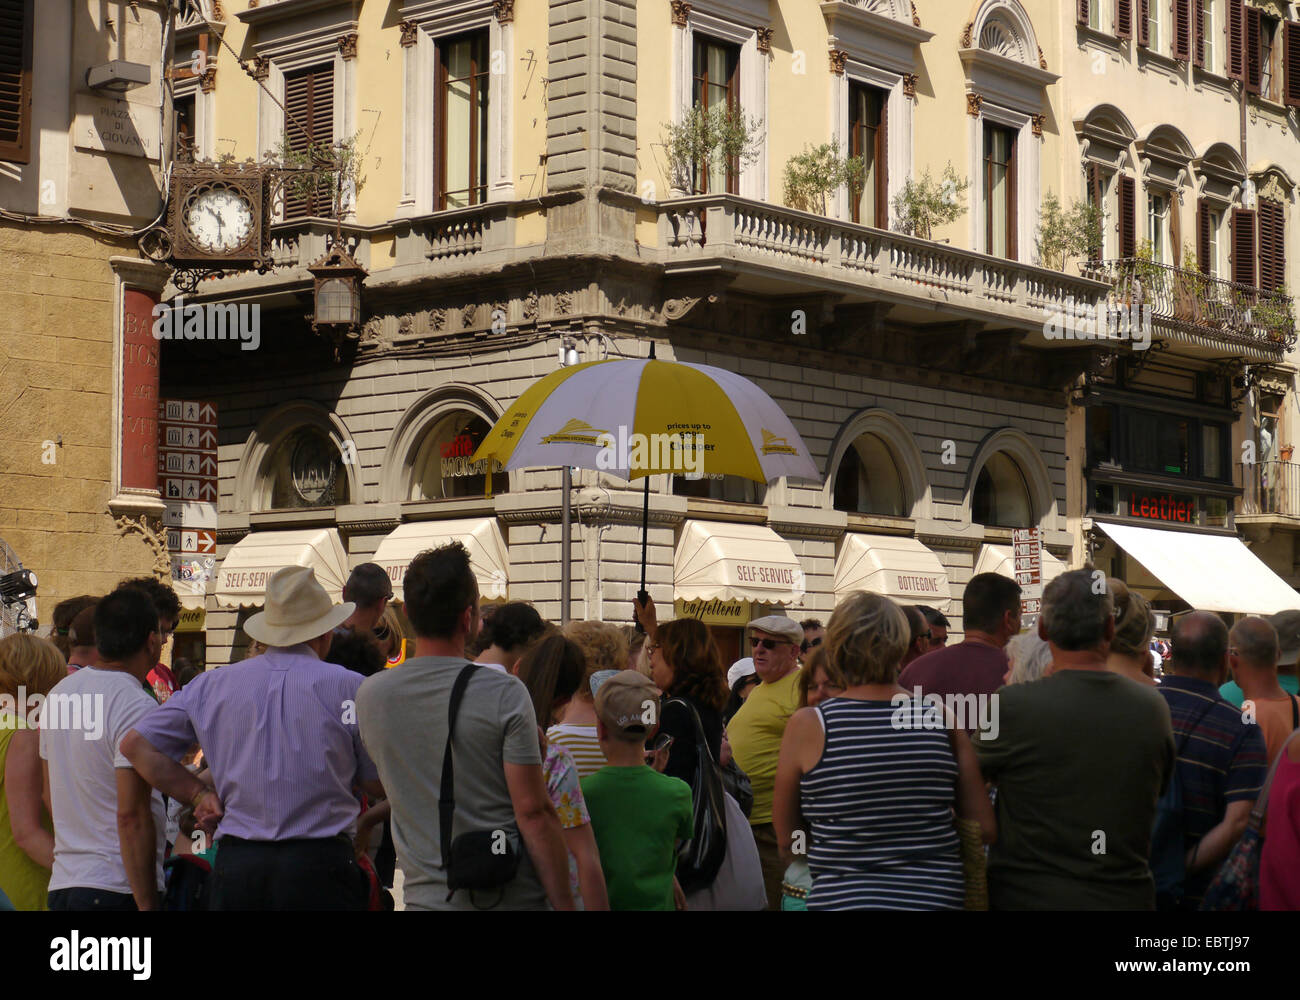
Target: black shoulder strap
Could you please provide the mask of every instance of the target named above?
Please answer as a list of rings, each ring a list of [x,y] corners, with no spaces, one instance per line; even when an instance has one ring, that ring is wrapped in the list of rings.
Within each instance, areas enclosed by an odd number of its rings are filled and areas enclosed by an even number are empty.
[[[459,707],[471,675],[479,668],[479,664],[469,663],[460,671],[453,685],[450,697],[448,733],[441,776],[439,797],[440,839],[439,851],[441,859],[440,868],[445,870],[450,850],[453,817],[455,812],[452,740]]]
[[[1293,725],[1293,730],[1300,728],[1300,707],[1298,707],[1298,700],[1296,695],[1290,695],[1291,702]]]

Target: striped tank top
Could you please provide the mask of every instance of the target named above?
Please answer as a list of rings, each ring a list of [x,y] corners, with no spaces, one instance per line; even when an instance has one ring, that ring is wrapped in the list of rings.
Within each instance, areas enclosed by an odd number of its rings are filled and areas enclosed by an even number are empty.
[[[817,707],[825,730],[825,748],[817,765],[800,779],[802,813],[809,826],[809,860],[813,881],[807,909],[962,909],[964,900],[964,879],[953,815],[958,768],[946,731],[939,729],[901,729],[890,724],[897,710],[890,702],[834,698]]]
[[[564,747],[572,756],[579,778],[588,777],[605,766],[606,761],[596,736],[596,727],[558,724],[549,728],[546,733],[548,741]]]

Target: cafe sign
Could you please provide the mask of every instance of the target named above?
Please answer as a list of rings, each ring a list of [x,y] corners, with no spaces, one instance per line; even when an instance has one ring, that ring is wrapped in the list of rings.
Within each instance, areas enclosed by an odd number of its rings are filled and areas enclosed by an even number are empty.
[[[490,461],[493,473],[502,471],[502,464],[497,459],[485,459],[475,462],[469,460],[478,446],[471,434],[459,434],[450,441],[440,444],[441,474],[444,479],[486,475]]]
[[[693,618],[707,625],[713,625],[742,627],[748,624],[752,617],[751,602],[738,600],[728,601],[716,599],[706,599],[687,600],[677,599],[674,603],[676,618]]]

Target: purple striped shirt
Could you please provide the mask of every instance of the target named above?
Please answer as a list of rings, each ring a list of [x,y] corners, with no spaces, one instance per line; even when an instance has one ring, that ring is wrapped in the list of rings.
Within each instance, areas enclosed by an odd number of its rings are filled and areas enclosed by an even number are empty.
[[[286,649],[272,649],[263,655],[202,673],[141,721],[136,730],[158,750],[178,760],[195,742],[202,747],[225,810],[217,833],[257,841],[331,837],[354,831],[360,805],[352,790],[357,782],[378,778],[376,770],[361,743],[355,712],[355,696],[364,677],[341,666],[320,661],[304,644]]]

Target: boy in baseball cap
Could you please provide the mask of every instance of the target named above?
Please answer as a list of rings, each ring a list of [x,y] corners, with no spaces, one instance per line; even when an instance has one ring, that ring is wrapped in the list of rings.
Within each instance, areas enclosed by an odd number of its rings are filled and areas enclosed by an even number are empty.
[[[635,670],[622,670],[603,682],[595,696],[598,741],[608,764],[580,782],[599,850],[612,910],[674,910],[676,853],[679,842],[691,839],[693,828],[691,788],[683,781],[664,775],[646,765],[644,745],[659,727],[660,693],[650,679]]]

